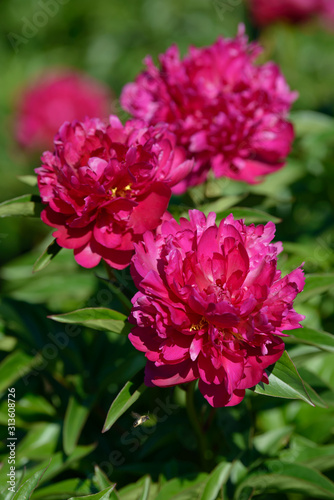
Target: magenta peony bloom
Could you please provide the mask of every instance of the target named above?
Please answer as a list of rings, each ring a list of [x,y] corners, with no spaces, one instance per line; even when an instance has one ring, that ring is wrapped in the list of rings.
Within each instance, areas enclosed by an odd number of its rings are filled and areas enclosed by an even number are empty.
[[[60,129],[55,138],[55,153],[45,152],[42,157],[42,167],[37,169],[39,189],[43,202],[47,205],[41,216],[45,223],[57,229],[54,234],[60,247],[74,249],[75,260],[81,265],[88,268],[96,266],[102,258],[112,267],[122,269],[128,265],[132,256],[135,242],[139,241],[146,230],[153,230],[158,226],[170,200],[172,187],[188,174],[192,166],[192,162],[185,159],[185,152],[180,148],[175,146],[176,138],[165,126],[149,127],[139,120],[128,121],[124,127],[116,116],[110,116],[110,125],[106,125],[98,119],[87,119],[82,123],[76,121],[72,123],[66,122]]]
[[[111,111],[110,91],[102,84],[85,75],[68,70],[59,72],[50,72],[41,77],[36,84],[27,89],[22,96],[18,111],[16,130],[16,138],[21,146],[30,150],[41,150],[51,147],[54,136],[64,121],[83,120],[87,117],[98,117],[102,119],[107,118]]]
[[[328,15],[333,21],[334,15],[334,7],[333,0],[253,0],[249,0],[250,4],[251,12],[255,22],[260,26],[264,26],[277,21],[287,21],[293,23],[303,22],[313,17],[318,16],[323,17],[325,21],[328,20]]]
[[[236,39],[219,38],[212,46],[200,49],[191,47],[187,56],[180,61],[179,51],[174,44],[166,53],[160,56],[160,68],[155,67],[150,56],[145,59],[147,69],[137,77],[135,83],[129,83],[124,87],[121,97],[122,106],[135,117],[143,119],[151,124],[166,122],[177,136],[179,144],[187,148],[189,158],[194,157],[196,161],[192,173],[174,189],[174,193],[183,193],[189,186],[199,184],[205,180],[211,166],[216,177],[224,176],[254,184],[259,178],[281,168],[290,149],[294,135],[292,126],[286,119],[287,112],[298,94],[290,91],[277,65],[270,62],[260,66],[253,64],[261,49],[256,43],[249,44],[242,26]]]
[[[334,4],[333,0],[322,0],[322,4],[321,15],[323,19],[325,24],[332,29],[333,29],[334,19]]]
[[[136,349],[145,352],[147,359],[145,382],[148,386],[171,386],[199,379],[199,389],[211,406],[218,407],[238,404],[244,397],[246,388],[252,387],[261,382],[269,383],[264,370],[280,358],[284,350],[281,331],[299,328],[299,322],[304,318],[293,310],[293,301],[304,285],[303,271],[299,268],[282,278],[277,266],[277,255],[282,248],[280,243],[272,244],[276,226],[271,222],[265,225],[245,225],[242,220],[234,220],[232,213],[216,227],[214,213],[210,213],[207,218],[198,210],[189,211],[190,222],[182,217],[179,224],[173,219],[165,220],[155,233],[145,232],[143,241],[137,244],[131,267],[132,276],[139,291],[133,299],[133,306],[130,321],[136,325],[128,337]]]
[[[283,20],[291,22],[300,22],[306,20],[317,13],[321,0],[250,0],[250,4],[252,15],[256,23],[260,26],[267,25],[279,20]]]

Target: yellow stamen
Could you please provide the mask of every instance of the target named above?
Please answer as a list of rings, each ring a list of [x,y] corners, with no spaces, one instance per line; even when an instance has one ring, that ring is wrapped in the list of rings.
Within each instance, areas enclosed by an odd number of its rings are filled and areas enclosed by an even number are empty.
[[[202,317],[198,324],[192,324],[190,328],[190,331],[197,331],[203,328],[207,323],[206,319],[203,317]]]
[[[110,190],[112,197],[126,197],[126,193],[129,191],[131,191],[131,184],[128,184],[128,185],[121,189],[117,188],[119,187],[111,188],[111,190]]]

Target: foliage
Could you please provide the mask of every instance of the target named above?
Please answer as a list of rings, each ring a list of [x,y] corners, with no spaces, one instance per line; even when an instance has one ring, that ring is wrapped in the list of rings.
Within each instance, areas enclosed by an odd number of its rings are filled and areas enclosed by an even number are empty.
[[[50,65],[73,65],[108,83],[118,96],[122,86],[135,77],[147,52],[155,57],[176,40],[183,53],[189,44],[209,45],[220,32],[232,36],[239,21],[246,21],[249,32],[255,33],[242,2],[219,16],[218,2],[146,0],[142,2],[96,0],[93,7],[87,0],[58,3],[59,11],[14,51],[7,34],[21,34],[26,18],[29,22],[40,8],[36,1],[16,2],[4,0],[0,8],[4,34],[0,42],[0,54],[7,69],[3,75],[0,116],[8,126],[0,138],[1,200],[11,199],[0,204],[1,229],[0,366],[0,405],[1,445],[0,496],[6,500],[65,500],[77,498],[108,500],[223,499],[244,500],[252,498],[290,500],[334,498],[334,451],[333,428],[334,406],[334,299],[334,233],[333,202],[334,163],[333,72],[329,55],[334,47],[334,35],[311,22],[303,27],[278,25],[261,32],[261,41],[265,46],[264,59],[272,58],[279,62],[290,85],[301,93],[291,117],[298,135],[286,167],[253,187],[226,179],[212,179],[171,200],[170,210],[176,218],[186,213],[189,208],[199,208],[205,212],[216,211],[220,220],[230,213],[256,223],[272,220],[277,223],[277,240],[283,240],[284,251],[278,264],[285,274],[304,262],[307,275],[305,290],[296,302],[296,311],[306,316],[303,329],[292,331],[286,342],[288,353],[268,371],[270,385],[253,388],[240,405],[212,410],[194,388],[193,428],[189,423],[187,387],[163,389],[142,386],[145,358],[131,347],[126,337],[130,327],[127,319],[135,289],[128,269],[108,275],[102,264],[92,272],[76,265],[71,251],[60,249],[39,221],[40,203],[32,169],[40,163],[15,148],[12,129],[15,100],[19,87],[30,75]],[[16,413],[16,493],[8,491],[8,387],[15,387]],[[131,410],[151,418],[135,428]],[[117,98],[113,106],[119,111]]]

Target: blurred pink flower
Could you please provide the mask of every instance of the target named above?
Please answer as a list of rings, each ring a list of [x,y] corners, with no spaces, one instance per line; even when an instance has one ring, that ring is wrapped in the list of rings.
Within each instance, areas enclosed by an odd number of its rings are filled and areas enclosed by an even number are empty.
[[[322,6],[321,13],[325,24],[333,29],[334,19],[334,1],[332,0],[322,0]]]
[[[249,44],[242,25],[235,39],[219,38],[213,45],[201,49],[190,47],[188,55],[181,61],[178,48],[174,45],[159,57],[160,68],[155,67],[150,57],[145,58],[146,70],[139,75],[134,83],[129,83],[124,87],[121,97],[121,105],[135,117],[143,119],[152,125],[161,122],[168,122],[171,130],[177,135],[178,143],[187,148],[189,158],[194,157],[196,161],[192,173],[174,189],[174,193],[183,193],[189,186],[199,184],[205,180],[211,166],[216,177],[224,176],[254,184],[264,175],[274,172],[283,166],[294,136],[292,125],[285,119],[292,102],[297,98],[296,92],[291,92],[277,65],[271,62],[258,66],[253,62],[262,49],[255,43]]]
[[[112,267],[122,269],[128,265],[133,254],[134,242],[139,241],[146,230],[153,230],[158,226],[171,198],[171,187],[188,174],[192,166],[192,162],[185,159],[185,153],[182,148],[175,147],[176,138],[165,126],[149,127],[139,120],[129,121],[123,126],[116,116],[110,116],[110,125],[106,125],[98,119],[87,119],[81,123],[77,121],[64,123],[55,137],[55,153],[45,152],[42,157],[42,167],[35,169],[38,176],[38,184],[43,203],[47,205],[41,216],[45,223],[58,229],[53,233],[61,247],[73,249],[76,261],[81,265],[88,268],[96,266],[102,258]]]
[[[305,21],[312,17],[320,15],[326,19],[328,13],[333,19],[334,13],[334,5],[333,0],[253,0],[249,0],[252,15],[255,21],[260,27],[278,21],[286,21],[294,23]]]
[[[111,111],[111,94],[107,87],[85,75],[68,70],[60,72],[50,72],[45,74],[33,85],[25,90],[20,100],[16,122],[16,138],[21,146],[30,150],[42,150],[52,146],[54,136],[64,121],[83,120],[87,117],[98,117],[102,119],[107,118]]]
[[[303,271],[299,268],[282,278],[277,266],[277,255],[282,249],[281,243],[271,244],[275,231],[275,226],[271,221],[265,225],[246,225],[240,220],[234,220],[232,213],[216,227],[214,212],[207,217],[197,210],[189,211],[190,221],[181,218],[179,225],[174,219],[166,217],[155,233],[145,232],[143,241],[137,244],[131,267],[132,276],[139,291],[134,297],[130,321],[136,325],[128,337],[136,349],[145,352],[147,359],[145,383],[150,386],[171,386],[199,379],[199,389],[211,406],[218,407],[238,404],[244,397],[246,388],[254,386],[260,382],[269,383],[265,369],[280,358],[284,350],[284,344],[281,338],[282,331],[299,328],[299,322],[304,318],[293,310],[293,301],[304,285]]]

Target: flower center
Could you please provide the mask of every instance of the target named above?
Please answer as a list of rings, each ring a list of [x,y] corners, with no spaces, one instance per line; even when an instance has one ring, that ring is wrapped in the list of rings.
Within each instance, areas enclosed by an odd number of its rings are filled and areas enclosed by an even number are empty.
[[[110,194],[111,192],[112,197],[121,197],[125,198],[130,191],[132,190],[131,185],[132,184],[129,184],[123,188],[115,187],[110,189]]]
[[[208,323],[207,321],[203,316],[200,321],[196,324],[192,324],[190,328],[190,331],[198,331],[202,329],[203,328],[208,325]]]

